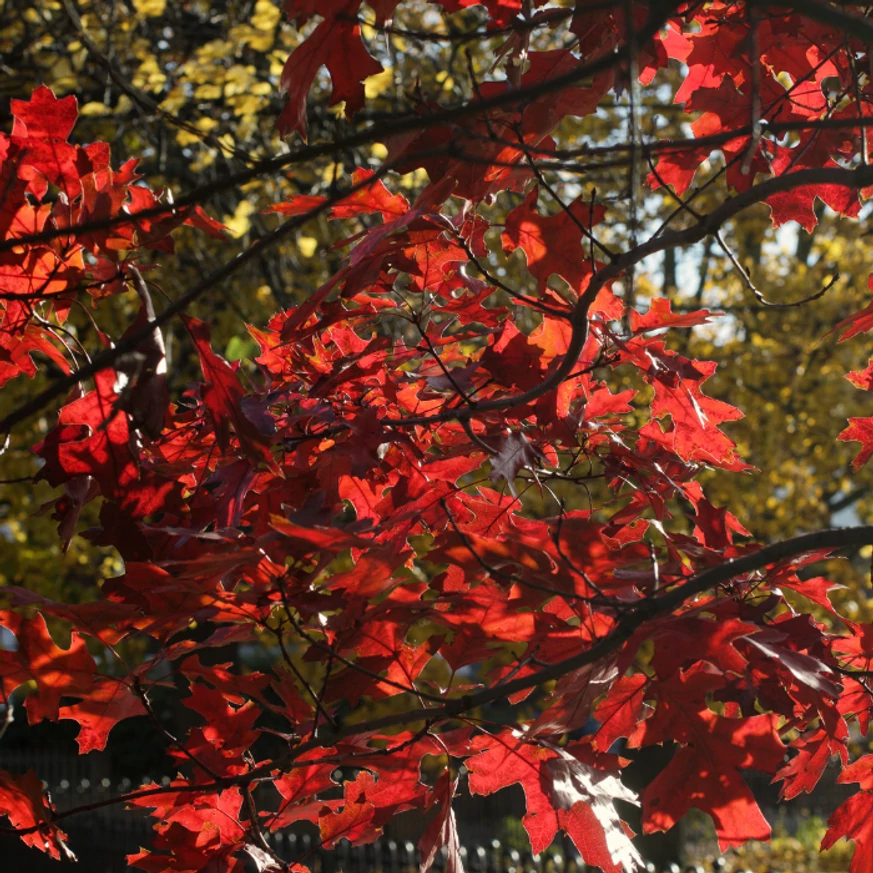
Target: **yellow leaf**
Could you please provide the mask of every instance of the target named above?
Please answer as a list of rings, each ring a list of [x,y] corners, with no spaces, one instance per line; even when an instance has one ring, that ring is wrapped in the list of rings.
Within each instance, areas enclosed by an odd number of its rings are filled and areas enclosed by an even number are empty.
[[[230,134],[223,134],[217,139],[226,154],[231,154],[236,146],[233,138]]]
[[[280,20],[281,14],[280,9],[270,0],[257,0],[255,6],[254,13],[251,18],[251,24],[259,30],[266,31],[274,29]]]
[[[201,85],[200,85],[195,89],[194,96],[196,100],[217,100],[221,98],[222,94],[222,89],[221,85],[210,83],[206,83]]]
[[[322,172],[322,180],[327,183],[332,183],[337,179],[343,175],[343,166],[339,163],[331,162],[326,166]]]
[[[109,111],[103,103],[98,101],[92,101],[82,105],[78,113],[82,116],[97,116],[108,115]]]
[[[254,94],[249,93],[236,97],[230,97],[227,102],[232,106],[234,113],[238,116],[250,116],[254,115],[263,109],[264,101],[260,99]]]
[[[316,238],[307,236],[298,237],[297,244],[298,251],[306,258],[312,257],[315,253],[318,246],[318,242]]]
[[[389,66],[380,73],[367,77],[364,81],[365,94],[366,98],[371,99],[375,98],[386,92],[393,84],[394,79],[393,68]]]
[[[440,71],[435,77],[436,82],[441,83],[443,88],[443,90],[450,91],[454,88],[454,81],[447,71]]]
[[[158,91],[162,89],[166,82],[166,76],[159,66],[155,57],[150,56],[140,65],[133,78],[133,84],[137,87],[147,91]]]
[[[233,217],[225,218],[224,222],[231,236],[238,238],[247,233],[250,227],[250,217],[255,210],[254,204],[244,200],[240,202],[236,208]]]
[[[166,0],[134,0],[133,4],[137,12],[141,15],[147,17],[156,17],[161,15],[165,12],[166,6]]]
[[[178,130],[176,137],[180,145],[189,145],[202,142],[202,137],[198,137],[196,133],[183,130]],[[204,116],[202,116],[194,122],[194,127],[207,133],[211,132],[218,124],[217,120]]]
[[[171,90],[160,104],[161,108],[168,112],[175,114],[185,105],[187,98],[183,88],[178,85]]]

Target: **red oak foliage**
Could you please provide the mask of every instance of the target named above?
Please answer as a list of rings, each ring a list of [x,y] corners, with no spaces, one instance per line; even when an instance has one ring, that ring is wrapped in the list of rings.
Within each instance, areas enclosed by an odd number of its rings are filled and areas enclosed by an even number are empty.
[[[505,40],[493,73],[468,103],[448,110],[426,100],[383,135],[389,158],[382,170],[361,169],[329,195],[300,193],[269,209],[297,225],[321,212],[347,230],[342,267],[308,301],[250,330],[260,350],[246,377],[214,351],[206,323],[184,320],[203,380],[152,405],[147,429],[132,412],[149,379],[126,366],[121,354],[149,342],[150,378],[159,373],[164,346],[146,308],[120,344],[62,384],[71,389],[35,451],[40,478],[58,490],[50,509],[67,544],[87,503],[100,504],[100,525],[82,534],[117,551],[126,568],[87,603],[62,604],[7,586],[1,621],[16,645],[0,654],[2,700],[28,685],[27,718],[76,721],[80,753],[102,748],[122,719],[149,718],[179,770],[171,785],[151,785],[110,801],[149,809],[156,838],[129,863],[152,873],[243,870],[248,857],[265,870],[282,869],[263,835],[303,820],[318,827],[324,844],[372,842],[397,813],[418,809],[428,822],[420,845],[425,871],[445,846],[450,873],[463,870],[452,797],[461,789],[483,796],[520,783],[528,806],[523,823],[538,853],[564,830],[587,862],[611,873],[639,869],[640,859],[613,800],[641,804],[644,832],[670,829],[692,806],[711,815],[722,848],[770,834],[742,771],[756,769],[781,782],[784,798],[811,791],[834,756],[860,789],[833,815],[825,846],[844,836],[858,843],[852,873],[871,868],[873,780],[868,758],[848,765],[849,730],[867,731],[873,701],[856,671],[870,670],[873,629],[843,620],[837,632],[789,607],[783,592],[791,588],[833,615],[828,581],[805,570],[837,547],[873,542],[870,528],[821,533],[761,549],[729,509],[712,505],[697,477],[703,468],[748,472],[725,426],[743,413],[705,392],[716,365],[670,349],[674,333],[708,322],[711,312],[673,312],[668,300],[639,301],[628,293],[628,274],[643,257],[700,240],[752,203],[769,203],[774,223],[815,224],[815,200],[855,217],[873,181],[862,152],[854,71],[869,69],[870,26],[838,4],[688,3],[579,4],[559,15],[529,3],[487,0],[488,29]],[[74,145],[77,100],[42,89],[14,104],[12,133],[0,134],[0,292],[0,383],[35,374],[46,357],[67,375],[75,365],[61,329],[76,298],[103,299],[136,290],[154,259],[173,256],[172,231],[183,223],[220,236],[222,228],[197,207],[178,208],[140,183],[133,160],[113,170],[108,144]],[[692,139],[656,148],[648,185],[684,196],[715,148],[725,157],[727,192],[716,211],[615,251],[601,243],[625,218],[593,191],[562,204],[534,160],[553,153],[561,120],[592,115],[603,98],[624,99],[632,72],[647,86],[678,61],[687,66],[675,99],[691,117]],[[361,31],[357,0],[286,0],[283,10],[299,26],[318,17],[286,64],[281,132],[306,135],[308,92],[324,66],[349,119],[365,105],[364,79],[381,69]],[[66,840],[36,775],[0,773],[0,811],[28,844],[58,857]],[[639,797],[623,784],[624,750],[675,742],[674,758]],[[230,644],[266,642],[277,655],[273,669],[251,673],[200,655]],[[159,722],[148,696],[161,682],[190,710],[194,726],[177,736]],[[550,483],[589,478],[603,480],[598,503],[565,512]],[[522,292],[505,286],[495,265],[519,250],[531,280]],[[396,190],[389,171],[425,170],[430,182],[412,204]],[[528,37],[531,27],[564,28],[571,48],[538,53]],[[873,456],[873,419],[854,419],[838,438],[862,442],[858,466]],[[139,640],[152,657],[138,668],[109,656],[124,640]],[[835,326],[843,341],[873,328],[869,307]],[[528,496],[539,492],[555,514],[530,513]],[[396,2],[370,4],[380,24],[390,21]],[[862,391],[873,387],[867,371],[848,375]],[[611,389],[615,371],[636,388]],[[447,14],[472,4],[439,0]]]

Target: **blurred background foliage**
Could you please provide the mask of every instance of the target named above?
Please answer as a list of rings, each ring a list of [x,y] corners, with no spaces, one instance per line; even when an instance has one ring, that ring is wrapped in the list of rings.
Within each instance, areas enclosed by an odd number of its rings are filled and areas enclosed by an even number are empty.
[[[728,507],[765,542],[827,525],[873,519],[871,468],[850,471],[856,446],[834,441],[849,415],[869,415],[865,396],[843,377],[867,364],[863,339],[839,345],[826,333],[837,321],[867,304],[871,249],[865,222],[839,221],[826,212],[813,235],[789,226],[774,233],[765,206],[745,213],[725,233],[734,251],[768,300],[786,302],[808,296],[838,268],[841,278],[823,298],[802,307],[785,309],[762,307],[720,249],[710,242],[646,262],[636,275],[632,294],[643,310],[653,295],[667,295],[678,309],[706,308],[726,313],[712,324],[668,337],[668,344],[690,357],[717,360],[720,366],[707,391],[743,409],[747,418],[727,427],[757,475],[703,474],[712,500]],[[26,98],[38,83],[78,98],[82,116],[73,137],[79,142],[106,140],[112,144],[115,164],[136,155],[147,183],[178,195],[288,149],[273,127],[283,102],[277,83],[286,57],[315,22],[296,32],[272,0],[0,0],[0,123],[9,130],[9,98]],[[411,0],[398,7],[391,33],[376,32],[372,10],[362,6],[365,42],[387,71],[366,81],[369,100],[363,117],[375,122],[425,99],[449,105],[471,95],[475,81],[487,80],[502,37],[466,39],[458,35],[483,29],[484,11],[476,6],[448,17],[422,0]],[[230,359],[248,359],[256,349],[244,324],[263,325],[274,311],[305,299],[340,265],[341,253],[334,244],[362,228],[330,222],[321,217],[197,302],[193,313],[211,324],[215,348]],[[187,229],[178,235],[176,255],[157,262],[149,275],[170,300],[180,295],[209,269],[231,257],[276,223],[263,209],[296,193],[323,193],[359,166],[377,166],[387,151],[378,143],[303,164],[213,196],[203,207],[227,225],[230,239],[221,243]],[[62,556],[53,521],[36,513],[50,495],[47,486],[28,488],[0,485],[0,535],[17,546],[0,551],[0,584],[19,584],[68,601],[88,597],[96,581],[120,571],[114,555],[77,538]],[[595,192],[609,207],[604,241],[621,250],[629,241],[627,170],[589,161],[547,179],[565,201]],[[628,125],[627,90],[588,119],[566,119],[555,137],[565,149],[622,141]],[[688,117],[670,100],[683,72],[676,67],[642,90],[641,127],[648,136],[688,136]],[[18,430],[0,461],[0,479],[12,480],[32,474],[35,468],[29,449],[51,425],[52,410]],[[330,82],[322,70],[310,97],[310,141],[329,141],[353,129],[337,109],[327,107]],[[196,361],[178,325],[167,337],[175,392],[198,376]],[[837,595],[850,618],[870,619],[867,588],[859,586],[845,564],[834,562],[831,575],[851,587]],[[639,196],[641,234],[653,229],[678,207],[674,199],[660,191]],[[116,337],[134,315],[135,299],[118,298],[96,314],[101,327]],[[34,382],[13,381],[0,396],[0,412],[7,412],[54,374],[45,366]],[[493,266],[504,282],[522,289],[531,282],[519,256],[507,259],[495,252]],[[411,197],[427,180],[422,170],[387,182]],[[695,209],[709,209],[725,195],[721,178],[696,197]],[[531,512],[555,513],[554,498],[531,490],[524,498]],[[590,496],[576,485],[554,491],[571,506],[586,506]],[[485,210],[496,218],[519,201],[518,195],[503,194]],[[534,49],[556,48],[557,37],[548,28],[534,37]],[[714,153],[706,172],[717,176],[723,158]],[[539,208],[558,208],[542,190]],[[618,391],[623,374],[608,375]],[[87,318],[74,325],[87,335]]]

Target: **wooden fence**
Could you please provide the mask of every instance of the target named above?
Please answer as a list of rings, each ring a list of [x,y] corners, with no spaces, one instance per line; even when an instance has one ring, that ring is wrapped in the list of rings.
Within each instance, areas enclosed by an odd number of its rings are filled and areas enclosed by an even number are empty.
[[[538,857],[525,850],[519,821],[524,809],[521,792],[509,790],[487,798],[459,796],[456,809],[463,847],[461,851],[468,873],[584,873],[588,870],[571,843],[566,838]],[[409,813],[392,823],[385,837],[368,846],[352,847],[344,839],[335,849],[325,850],[318,844],[316,831],[306,832],[307,825],[295,825],[293,829],[266,835],[274,852],[284,860],[302,862],[315,873],[417,873],[420,857],[415,845],[424,823],[418,813]],[[24,752],[0,749],[0,768],[19,773],[33,768],[44,780],[56,807],[61,811],[126,793],[146,782],[169,783],[169,777],[155,778],[145,774],[136,779],[112,780],[106,759],[95,753],[84,758],[50,749]],[[71,849],[79,855],[82,873],[120,873],[131,870],[124,858],[152,842],[154,819],[145,813],[112,804],[62,821],[63,828],[69,833]],[[826,817],[853,789],[826,779],[815,795],[787,805],[777,816],[789,832],[805,816],[814,814]],[[1,870],[17,873],[56,873],[59,865],[16,839],[0,835]],[[767,812],[775,816],[776,791],[764,779],[749,774],[752,787]],[[686,845],[702,851],[693,832],[684,836]],[[506,835],[507,824],[515,824],[515,838]],[[443,855],[436,862],[437,873],[445,868]],[[666,862],[660,869],[680,869]]]

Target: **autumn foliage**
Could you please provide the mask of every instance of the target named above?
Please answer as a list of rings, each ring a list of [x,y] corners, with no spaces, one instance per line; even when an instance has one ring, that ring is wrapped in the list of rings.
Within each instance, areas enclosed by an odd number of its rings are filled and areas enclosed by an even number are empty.
[[[873,527],[822,530],[760,546],[740,520],[743,512],[711,503],[701,476],[713,469],[754,476],[729,433],[743,412],[706,389],[716,364],[683,356],[673,339],[719,315],[637,293],[634,270],[645,259],[713,236],[731,254],[723,228],[750,206],[767,204],[773,224],[815,228],[819,201],[848,220],[866,216],[873,178],[868,159],[873,22],[841,2],[577,2],[575,6],[489,0],[482,38],[499,39],[490,80],[476,81],[469,101],[451,106],[416,91],[406,111],[368,122],[364,80],[383,71],[362,35],[361,20],[390,33],[395,3],[285,0],[284,13],[304,34],[280,76],[286,104],[277,121],[290,150],[225,178],[227,188],[365,143],[382,143],[385,158],[314,194],[294,189],[268,209],[273,229],[165,305],[149,286],[152,265],[172,260],[177,229],[221,237],[206,201],[219,185],[171,196],[141,183],[135,157],[111,155],[107,143],[75,144],[77,101],[42,88],[12,103],[13,126],[0,140],[0,385],[48,370],[52,379],[0,422],[11,443],[25,419],[46,416],[36,478],[55,488],[49,512],[65,545],[78,536],[117,551],[125,570],[78,603],[57,602],[15,585],[3,587],[0,621],[17,643],[0,654],[1,699],[26,692],[26,720],[75,721],[80,754],[102,749],[120,720],[144,718],[165,743],[177,776],[104,801],[150,811],[156,836],[129,864],[152,873],[286,869],[264,836],[302,821],[317,825],[323,845],[372,842],[397,813],[418,809],[428,822],[420,846],[425,871],[445,846],[450,871],[462,871],[452,800],[459,788],[484,796],[521,784],[531,849],[542,853],[563,830],[588,864],[610,873],[640,869],[641,860],[614,800],[641,805],[643,832],[667,831],[693,807],[711,816],[722,850],[770,835],[743,771],[757,770],[778,782],[785,800],[813,790],[831,761],[858,790],[831,818],[825,848],[844,837],[857,842],[851,873],[873,872],[873,756],[850,757],[850,742],[869,731],[873,627],[839,616],[817,564],[840,549],[873,544]],[[317,217],[341,229],[340,266],[317,293],[248,331],[260,349],[252,365],[228,362],[212,348],[209,324],[184,313],[242,265]],[[54,858],[69,856],[64,821],[89,809],[55,811],[36,773],[0,773],[3,827]],[[580,178],[572,202],[560,197],[548,180],[574,158],[617,161],[628,173],[624,198],[606,200]],[[640,88],[669,88],[689,121],[687,138],[661,141],[641,136]],[[352,125],[334,141],[307,143],[308,96],[325,69]],[[626,126],[572,154],[561,137],[567,120],[593,119],[605,102],[626,104]],[[181,387],[166,364],[163,328],[179,318],[203,376]],[[621,781],[631,751],[675,743],[670,762],[638,796]],[[70,327],[80,309],[95,318],[121,294],[140,311],[118,334]],[[873,325],[873,305],[821,330],[822,341],[862,341]],[[247,671],[218,656],[241,642],[272,652],[273,668]],[[834,428],[833,439],[860,442],[857,467],[873,456],[873,417]],[[193,725],[178,735],[151,706],[157,691],[179,698]],[[676,211],[660,229],[640,219],[640,203],[655,192],[670,197]],[[861,391],[873,391],[873,365],[847,376]],[[409,199],[399,179],[417,170],[427,182]],[[506,280],[510,257],[527,268],[523,287]],[[698,194],[720,184],[717,204],[700,208]],[[100,523],[84,529],[79,517],[95,506]],[[471,4],[439,0],[446,17]],[[761,307],[773,304],[744,276]]]

